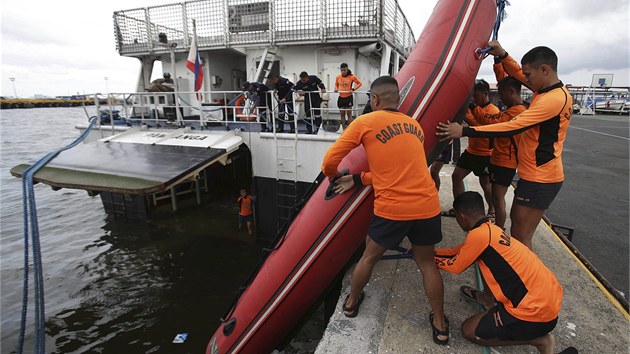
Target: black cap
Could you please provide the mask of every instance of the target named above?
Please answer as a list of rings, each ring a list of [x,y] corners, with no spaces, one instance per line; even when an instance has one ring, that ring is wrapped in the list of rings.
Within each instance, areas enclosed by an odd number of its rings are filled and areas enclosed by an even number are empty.
[[[341,63],[340,68],[348,68],[348,64],[346,63]]]

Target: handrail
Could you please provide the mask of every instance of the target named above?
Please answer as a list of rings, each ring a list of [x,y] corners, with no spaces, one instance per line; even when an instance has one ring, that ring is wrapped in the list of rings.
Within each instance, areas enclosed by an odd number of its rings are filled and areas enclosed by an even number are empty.
[[[157,41],[158,32],[162,31],[177,41],[181,38],[184,42],[175,51],[186,51],[188,42],[187,28],[191,28],[189,21],[196,19],[198,24],[197,31],[197,45],[200,50],[212,48],[262,44],[276,45],[306,41],[327,42],[351,39],[378,39],[387,43],[405,56],[409,54],[415,42],[415,37],[408,21],[396,0],[375,0],[369,1],[341,0],[333,2],[318,0],[265,0],[211,0],[207,1],[192,0],[177,3],[114,11],[115,38],[120,55],[149,53],[154,50],[153,42]],[[247,21],[241,20],[247,16]]]
[[[279,101],[276,90],[269,90],[266,98],[268,103],[266,107],[257,106],[252,100],[249,107],[232,104],[233,98],[244,93],[240,91],[211,91],[203,92],[203,96],[215,101],[208,105],[201,105],[197,102],[187,101],[186,97],[195,97],[194,92],[188,91],[170,92],[148,92],[96,94],[93,95],[98,114],[97,129],[107,126],[114,130],[115,126],[130,126],[139,125],[160,126],[169,125],[177,127],[190,125],[197,129],[205,129],[208,123],[225,126],[235,123],[248,125],[255,124],[265,124],[276,127],[279,122]],[[292,106],[294,111],[299,113],[288,115],[296,126],[299,121],[305,122],[303,109],[304,101],[299,94],[308,92],[319,94],[319,91],[293,91]],[[321,106],[322,120],[340,120],[339,109],[333,104],[334,97],[328,100],[329,106]],[[346,92],[352,94],[355,102],[365,101],[367,91],[341,91],[335,92],[329,91],[324,94],[334,95]],[[255,120],[239,120],[243,115],[238,112],[243,112],[247,116],[255,116]],[[360,105],[349,109],[353,112],[358,112],[362,110]],[[183,119],[178,119],[178,110],[182,113]],[[266,122],[260,119],[266,116]],[[281,122],[287,123],[288,119]]]

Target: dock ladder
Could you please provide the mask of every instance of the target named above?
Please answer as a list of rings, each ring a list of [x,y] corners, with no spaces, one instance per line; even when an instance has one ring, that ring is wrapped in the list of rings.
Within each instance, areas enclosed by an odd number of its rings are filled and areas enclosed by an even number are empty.
[[[297,146],[298,140],[297,129],[292,138],[284,138],[280,139],[278,135],[275,131],[275,123],[274,126],[274,141],[276,146],[277,174],[277,198],[278,230],[289,219],[291,209],[297,204],[297,183],[298,179],[297,172],[298,165],[297,158]]]

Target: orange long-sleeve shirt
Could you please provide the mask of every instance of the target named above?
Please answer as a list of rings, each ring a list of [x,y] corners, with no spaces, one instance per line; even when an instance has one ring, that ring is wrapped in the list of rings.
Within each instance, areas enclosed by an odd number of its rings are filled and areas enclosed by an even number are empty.
[[[520,138],[518,134],[512,137],[498,138],[494,138],[492,144],[493,148],[491,154],[491,163],[498,166],[515,169],[517,168],[517,145]],[[474,119],[474,121],[479,123],[474,125],[486,125],[510,121],[512,119],[523,112],[527,109],[524,105],[517,105],[507,109],[507,110],[494,114],[485,113],[480,107],[475,107],[473,110],[469,110]]]
[[[517,168],[517,160],[516,149],[520,138],[518,134],[512,137],[500,138],[494,138],[493,144],[493,149],[490,161],[493,165],[515,169]],[[509,108],[495,115],[485,116],[480,116],[478,112],[472,112],[475,117],[485,125],[499,123],[509,121],[527,109],[526,105],[518,105]],[[508,76],[504,69],[501,62],[494,61],[493,69],[497,82]]]
[[[363,83],[354,74],[350,74],[344,77],[344,76],[340,74],[336,76],[335,87],[335,91],[343,91],[338,93],[340,98],[346,98],[352,96],[352,93],[348,92],[353,89],[352,84],[355,83],[354,90],[355,90],[361,87]]]
[[[469,153],[479,156],[491,156],[492,152],[492,148],[490,146],[490,142],[488,138],[473,138],[468,138],[468,145],[466,149]],[[489,103],[484,106],[476,106],[474,109],[481,115],[491,115],[500,113],[500,110],[493,103]],[[470,126],[476,126],[486,124],[475,119],[469,108],[465,116],[464,119]]]
[[[547,322],[556,318],[561,308],[563,290],[556,277],[530,249],[515,239],[506,234],[501,228],[493,224],[484,218],[468,234],[464,243],[454,248],[436,249],[435,260],[438,268],[453,273],[461,273],[477,260],[481,272],[490,290],[497,300],[503,304],[507,312],[519,319],[532,322]]]
[[[375,193],[374,210],[375,215],[392,220],[405,220],[424,219],[436,216],[440,213],[439,199],[435,185],[429,173],[423,144],[424,136],[422,129],[418,122],[401,112],[388,110],[379,110],[359,117],[347,128],[333,145],[326,152],[322,166],[323,173],[329,177],[334,175],[342,159],[353,149],[361,144],[365,147],[370,172],[361,175],[363,184],[372,184]],[[360,171],[350,171],[355,174]]]
[[[472,137],[506,137],[521,133],[517,151],[519,176],[527,181],[542,183],[556,183],[564,180],[562,161],[561,157],[563,145],[572,114],[572,98],[562,81],[549,87],[542,89],[535,93],[529,108],[508,122],[465,128],[462,135]],[[509,56],[501,61],[506,72],[510,75],[524,82],[524,76],[518,64]]]

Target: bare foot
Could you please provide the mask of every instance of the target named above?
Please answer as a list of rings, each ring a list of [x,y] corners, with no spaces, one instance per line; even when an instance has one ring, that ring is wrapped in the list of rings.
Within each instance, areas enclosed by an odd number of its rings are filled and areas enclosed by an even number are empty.
[[[537,338],[532,341],[532,345],[534,345],[538,350],[541,354],[553,354],[555,345],[555,337],[551,334],[550,333],[546,335],[538,338]]]

